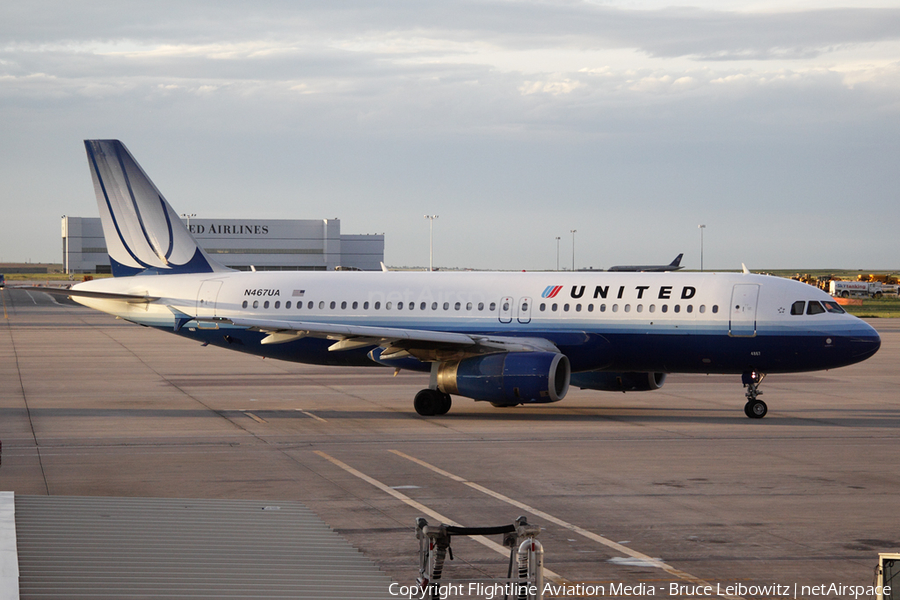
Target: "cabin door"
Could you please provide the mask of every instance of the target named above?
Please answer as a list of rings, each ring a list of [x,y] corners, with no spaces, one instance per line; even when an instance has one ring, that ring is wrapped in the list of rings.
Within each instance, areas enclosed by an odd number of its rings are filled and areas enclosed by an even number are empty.
[[[222,280],[203,281],[198,292],[196,309],[198,317],[216,317],[216,303],[218,294],[222,284]]]
[[[730,318],[729,335],[736,337],[754,337],[756,333],[756,319],[759,290],[759,284],[736,284],[733,288],[730,310]]]

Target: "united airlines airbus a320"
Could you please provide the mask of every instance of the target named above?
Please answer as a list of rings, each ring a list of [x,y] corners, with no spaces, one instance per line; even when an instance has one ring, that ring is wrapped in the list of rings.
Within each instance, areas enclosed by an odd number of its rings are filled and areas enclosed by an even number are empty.
[[[377,365],[431,373],[430,385],[414,397],[416,412],[426,416],[447,414],[453,394],[502,406],[562,401],[570,386],[603,391],[647,391],[661,388],[668,373],[712,373],[741,375],[746,391],[745,415],[760,419],[768,411],[758,388],[764,374],[832,369],[866,360],[880,348],[880,338],[871,326],[845,312],[829,295],[804,283],[747,273],[595,272],[474,273],[430,272],[237,272],[215,262],[202,249],[123,144],[114,140],[85,141],[114,278],[81,283],[64,292],[81,304],[139,324],[162,329],[209,344],[278,359],[328,365]]]

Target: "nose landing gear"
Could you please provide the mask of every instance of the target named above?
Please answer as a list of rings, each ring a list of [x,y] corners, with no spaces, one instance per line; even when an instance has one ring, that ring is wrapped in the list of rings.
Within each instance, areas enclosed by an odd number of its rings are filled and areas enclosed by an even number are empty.
[[[767,413],[767,405],[763,401],[757,398],[764,393],[757,388],[762,382],[766,375],[755,371],[742,373],[742,383],[747,389],[746,395],[747,401],[744,408],[746,416],[753,419],[762,419]]]

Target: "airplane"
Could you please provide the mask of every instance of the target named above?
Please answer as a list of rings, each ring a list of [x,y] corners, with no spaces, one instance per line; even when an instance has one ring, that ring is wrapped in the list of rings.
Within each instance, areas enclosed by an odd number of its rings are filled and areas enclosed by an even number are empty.
[[[429,386],[416,394],[412,405],[422,417],[447,414],[453,394],[501,407],[562,401],[570,387],[623,392],[661,389],[669,373],[740,374],[746,391],[745,415],[758,420],[768,413],[759,386],[766,374],[831,369],[863,361],[877,352],[881,341],[873,327],[846,313],[827,293],[795,280],[745,273],[467,272],[241,272],[219,264],[200,248],[174,210],[119,140],[86,140],[85,145],[114,277],[83,282],[64,290],[45,290],[71,297],[76,302],[138,324],[168,331],[203,343],[266,357],[324,365],[378,365],[430,373]]]
[[[669,265],[623,265],[613,266],[608,269],[609,272],[627,272],[631,271],[642,272],[661,272],[674,271],[682,269],[680,263],[684,253],[680,253]]]

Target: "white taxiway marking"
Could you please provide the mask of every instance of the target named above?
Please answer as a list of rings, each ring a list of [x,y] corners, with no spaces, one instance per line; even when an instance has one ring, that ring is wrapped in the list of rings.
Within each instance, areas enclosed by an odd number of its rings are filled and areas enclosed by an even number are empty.
[[[313,414],[312,413],[302,409],[294,409],[294,410],[321,422],[326,422],[328,421],[323,418],[319,417]]]
[[[501,501],[526,511],[538,517],[567,529],[610,548],[634,560],[641,562],[642,566],[658,568],[678,578],[700,586],[706,586],[710,585],[702,579],[674,567],[657,558],[654,558],[573,524],[569,523],[550,514],[513,499],[480,485],[448,472],[426,462],[397,450],[389,450],[389,452],[418,464],[436,473],[472,488]],[[739,596],[719,595],[727,600],[744,600]]]
[[[404,503],[420,511],[441,523],[457,526],[462,525],[401,493],[381,482],[361,472],[324,452],[317,450],[313,452],[344,470],[392,496]],[[509,549],[482,536],[468,536],[472,539],[497,552],[505,557],[509,557]],[[559,584],[569,583],[563,577],[544,567],[544,578]]]

